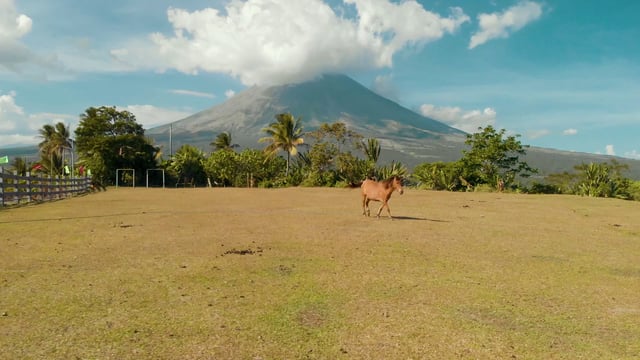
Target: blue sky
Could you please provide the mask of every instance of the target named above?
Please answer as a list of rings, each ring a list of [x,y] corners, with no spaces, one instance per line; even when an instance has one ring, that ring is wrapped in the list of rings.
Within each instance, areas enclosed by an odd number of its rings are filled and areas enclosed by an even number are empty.
[[[220,103],[249,86],[285,83],[306,80],[325,72],[344,73],[376,91],[416,111],[471,133],[479,126],[490,125],[521,136],[522,144],[640,159],[640,26],[636,18],[640,11],[640,1],[626,0],[607,2],[596,0],[435,0],[431,1],[349,0],[235,0],[113,0],[108,2],[68,0],[0,0],[0,148],[39,143],[37,132],[44,124],[62,121],[75,130],[80,115],[87,107],[106,105],[133,112],[146,129],[177,120]]]

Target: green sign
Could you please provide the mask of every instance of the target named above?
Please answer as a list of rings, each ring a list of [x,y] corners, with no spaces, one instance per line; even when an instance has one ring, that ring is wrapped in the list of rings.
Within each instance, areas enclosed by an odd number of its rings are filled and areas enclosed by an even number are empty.
[[[0,164],[7,164],[9,163],[9,159],[8,156],[3,156],[5,157],[0,157]]]

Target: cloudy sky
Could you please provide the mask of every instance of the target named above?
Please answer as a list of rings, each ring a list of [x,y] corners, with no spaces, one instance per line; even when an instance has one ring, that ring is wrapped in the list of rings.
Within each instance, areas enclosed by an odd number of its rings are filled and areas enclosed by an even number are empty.
[[[343,73],[410,109],[469,132],[487,124],[520,136],[524,144],[574,151],[608,154],[640,159],[640,26],[636,18],[640,12],[640,0],[623,0],[607,3],[597,0],[171,0],[51,1],[29,0],[0,0],[0,148],[39,143],[37,132],[44,124],[62,121],[74,130],[80,114],[90,106],[113,106],[133,112],[145,128],[174,121],[217,104],[253,85],[280,84],[310,79],[322,73]]]

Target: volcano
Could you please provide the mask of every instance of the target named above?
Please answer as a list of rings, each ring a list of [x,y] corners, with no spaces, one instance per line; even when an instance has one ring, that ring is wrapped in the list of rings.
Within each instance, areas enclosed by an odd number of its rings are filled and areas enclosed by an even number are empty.
[[[438,121],[421,115],[389,99],[379,95],[347,76],[333,73],[303,83],[273,86],[255,86],[237,94],[225,102],[175,122],[146,130],[146,135],[154,139],[155,143],[164,147],[165,154],[172,154],[183,144],[189,144],[208,152],[212,150],[210,144],[218,134],[227,131],[231,133],[233,141],[243,148],[263,148],[264,144],[259,143],[258,139],[266,135],[262,130],[275,120],[275,114],[288,112],[297,118],[301,118],[304,131],[311,131],[325,123],[343,122],[351,129],[361,134],[366,138],[377,138],[381,145],[381,163],[399,161],[411,168],[420,163],[440,161],[454,161],[460,159],[467,134]],[[534,167],[540,169],[540,175],[573,170],[574,165],[592,162],[608,162],[614,157],[602,155],[562,151],[551,149],[530,147],[524,160]],[[632,178],[640,178],[640,161],[621,158],[615,158],[620,162],[629,165]]]
[[[210,144],[220,132],[229,131],[232,135],[233,141],[242,147],[261,148],[257,140],[265,135],[262,130],[275,120],[275,115],[287,112],[301,119],[305,131],[313,130],[323,123],[344,122],[348,128],[368,138],[376,138],[381,142],[383,162],[394,160],[414,163],[413,159],[421,161],[451,161],[459,158],[466,134],[441,122],[421,115],[377,94],[345,75],[325,75],[313,80],[301,83],[275,86],[255,86],[237,94],[225,102],[175,122],[148,130],[147,135],[155,138],[156,143],[167,145],[171,133],[170,150],[174,151],[182,144],[190,144],[207,151],[211,150]]]

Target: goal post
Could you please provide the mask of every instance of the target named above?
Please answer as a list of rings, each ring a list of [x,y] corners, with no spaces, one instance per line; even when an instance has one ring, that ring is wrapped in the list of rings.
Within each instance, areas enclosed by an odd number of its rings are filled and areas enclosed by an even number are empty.
[[[135,188],[135,169],[128,169],[122,168],[120,169],[116,169],[116,188],[120,187],[119,186],[120,172],[124,173],[130,171],[132,172],[132,187]]]
[[[160,168],[155,168],[157,169],[147,169],[146,172],[146,187],[149,188],[149,172],[152,171],[156,171],[161,172],[162,176],[162,188],[165,188],[165,170]]]

